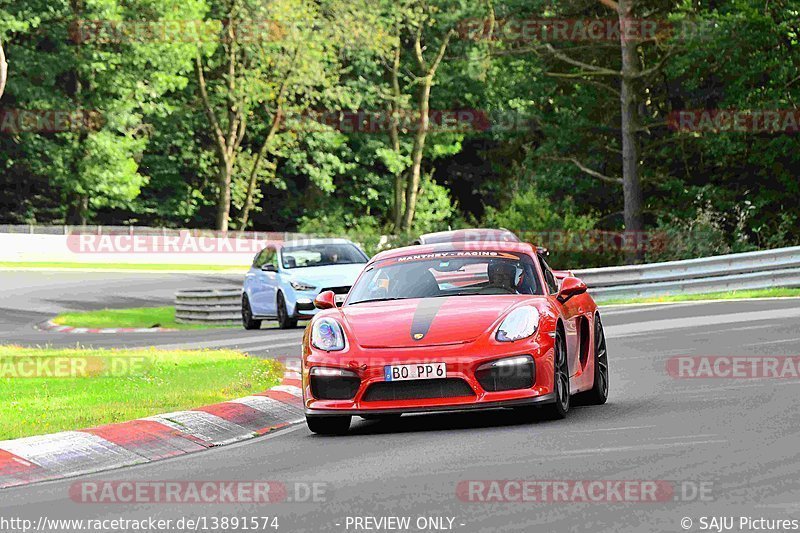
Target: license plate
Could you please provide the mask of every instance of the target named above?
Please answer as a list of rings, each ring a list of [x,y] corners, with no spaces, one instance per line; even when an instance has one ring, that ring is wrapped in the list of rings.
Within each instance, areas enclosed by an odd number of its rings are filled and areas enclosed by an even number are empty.
[[[347,294],[338,294],[336,295],[335,296],[335,302],[336,304],[340,304],[344,302],[346,300],[347,296]]]
[[[424,363],[400,365],[389,365],[385,366],[385,381],[393,381],[414,380],[446,378],[446,364],[442,362],[437,363]]]

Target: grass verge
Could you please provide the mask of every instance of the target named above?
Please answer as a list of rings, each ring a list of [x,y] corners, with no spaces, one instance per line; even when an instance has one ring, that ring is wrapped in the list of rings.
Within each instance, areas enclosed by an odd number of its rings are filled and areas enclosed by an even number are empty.
[[[181,324],[175,321],[175,307],[154,307],[152,308],[108,309],[84,312],[71,312],[58,315],[53,320],[56,324],[84,328],[142,328],[159,327],[184,330],[235,327],[234,325]]]
[[[729,300],[761,298],[800,297],[800,289],[784,288],[769,288],[771,289],[749,290],[710,293],[667,295],[655,297],[605,300],[599,303],[604,306],[611,305],[639,303],[654,303],[677,302],[707,300]]]
[[[162,351],[154,349],[120,350],[25,348],[14,346],[0,346],[0,387],[3,397],[0,403],[0,440],[77,429],[118,422],[217,403],[264,391],[280,382],[283,370],[278,362],[249,357],[239,352],[227,350],[183,351]]]
[[[0,262],[0,268],[13,269],[39,269],[54,270],[63,269],[86,270],[112,270],[169,271],[232,272],[241,273],[247,270],[248,266],[206,265],[184,264],[146,264],[124,263],[89,263],[67,262]]]

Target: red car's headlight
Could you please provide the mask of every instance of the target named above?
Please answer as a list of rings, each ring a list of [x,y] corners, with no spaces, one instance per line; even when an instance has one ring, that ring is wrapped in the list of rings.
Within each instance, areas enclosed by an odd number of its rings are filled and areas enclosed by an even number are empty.
[[[311,333],[311,343],[315,348],[329,352],[332,351],[340,351],[344,350],[346,345],[344,333],[340,324],[335,320],[331,318],[322,318],[315,321]]]
[[[540,316],[538,310],[532,306],[522,306],[509,313],[497,330],[496,339],[501,342],[511,342],[524,339],[533,335],[536,331],[538,327]]]

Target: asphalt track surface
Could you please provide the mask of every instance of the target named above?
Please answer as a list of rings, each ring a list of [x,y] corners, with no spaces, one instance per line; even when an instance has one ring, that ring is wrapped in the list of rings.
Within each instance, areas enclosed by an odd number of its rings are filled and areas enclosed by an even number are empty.
[[[278,516],[281,531],[366,531],[347,526],[347,517],[409,517],[454,516],[453,530],[467,532],[528,531],[682,532],[681,519],[692,518],[691,531],[700,531],[700,517],[727,516],[739,518],[800,519],[800,441],[799,379],[675,379],[666,373],[666,361],[673,356],[742,355],[800,355],[800,299],[783,300],[642,306],[601,310],[607,331],[611,380],[610,400],[602,407],[575,407],[565,421],[522,420],[511,410],[407,416],[390,423],[355,420],[347,437],[322,437],[311,434],[303,425],[268,437],[150,464],[87,476],[76,481],[144,481],[267,480],[326,484],[326,501],[311,503],[196,505],[75,503],[68,494],[76,478],[0,491],[0,518],[152,518]],[[70,335],[35,331],[33,325],[64,309],[84,309],[168,303],[175,288],[236,285],[236,276],[1,272],[0,333],[3,343],[67,345],[238,347],[260,357],[297,356],[301,332],[228,330],[128,335]],[[456,491],[459,481],[504,480],[670,480],[688,493],[669,501],[642,503],[476,503],[459,500]],[[703,499],[689,493],[699,486],[706,492]]]

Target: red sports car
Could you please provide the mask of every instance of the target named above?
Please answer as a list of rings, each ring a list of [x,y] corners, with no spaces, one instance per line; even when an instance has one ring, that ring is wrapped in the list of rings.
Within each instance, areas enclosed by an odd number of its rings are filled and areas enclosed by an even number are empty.
[[[322,310],[307,326],[303,340],[302,379],[305,414],[309,430],[322,434],[345,434],[354,415],[370,418],[392,417],[400,414],[472,409],[541,407],[553,418],[564,418],[570,407],[570,397],[580,392],[588,403],[604,404],[608,394],[608,367],[605,337],[598,310],[584,283],[564,272],[555,274],[532,245],[516,242],[452,243],[402,248],[378,254],[366,266],[341,307],[336,307],[333,293],[321,293],[314,302]]]

